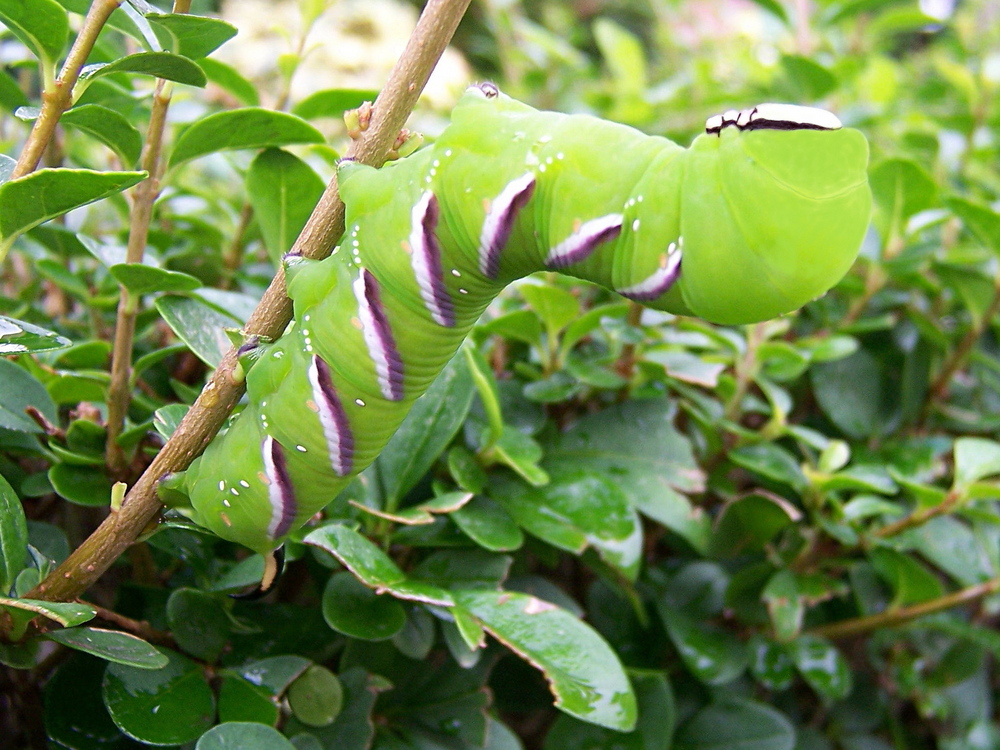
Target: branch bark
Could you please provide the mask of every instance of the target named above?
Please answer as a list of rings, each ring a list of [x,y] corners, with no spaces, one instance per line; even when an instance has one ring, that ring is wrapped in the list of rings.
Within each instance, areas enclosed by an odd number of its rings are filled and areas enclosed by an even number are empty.
[[[161,507],[155,492],[157,481],[165,475],[186,468],[212,438],[243,392],[243,383],[235,381],[236,352],[230,351],[168,442],[128,494],[120,510],[108,516],[101,526],[28,596],[51,601],[71,600],[81,595],[154,520]],[[347,155],[365,164],[381,166],[436,63],[448,43],[471,0],[430,0],[375,105],[370,127],[352,147]],[[325,258],[344,231],[344,207],[333,178],[292,249],[309,258]],[[279,271],[245,327],[246,333],[274,338],[280,335],[291,318],[291,304],[286,295],[283,271]]]

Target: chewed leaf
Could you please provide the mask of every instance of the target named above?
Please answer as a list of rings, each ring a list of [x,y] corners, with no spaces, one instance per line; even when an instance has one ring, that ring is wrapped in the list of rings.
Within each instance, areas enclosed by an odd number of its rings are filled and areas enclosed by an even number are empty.
[[[507,591],[467,590],[453,593],[456,601],[480,621],[484,629],[542,671],[556,700],[555,705],[565,712],[582,720],[621,731],[629,731],[634,727],[637,716],[636,697],[617,657],[603,638],[587,625],[565,610],[532,596]]]

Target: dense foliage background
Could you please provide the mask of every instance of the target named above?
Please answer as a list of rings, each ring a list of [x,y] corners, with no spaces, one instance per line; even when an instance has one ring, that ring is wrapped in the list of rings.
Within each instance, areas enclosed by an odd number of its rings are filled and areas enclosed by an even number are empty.
[[[917,3],[904,0],[634,0],[474,2],[412,125],[433,139],[466,82],[489,77],[512,95],[544,108],[590,112],[688,143],[711,114],[771,99],[827,106],[870,139],[875,215],[856,266],[837,288],[798,313],[755,326],[728,328],[646,311],[598,289],[550,274],[508,288],[477,327],[470,343],[373,468],[309,527],[311,545],[289,544],[291,563],[276,592],[261,602],[236,602],[225,596],[259,577],[261,562],[169,515],[76,602],[44,603],[33,590],[108,514],[115,480],[132,486],[230,345],[222,329],[241,326],[309,215],[347,142],[339,116],[375,93],[412,26],[413,8],[388,2],[193,3],[190,18],[134,1],[114,13],[100,35],[36,172],[16,170],[90,4],[85,0],[0,0],[0,192],[0,449],[0,746],[80,748],[169,745],[350,750],[357,748],[872,750],[884,748],[1000,748],[997,718],[1000,586],[1000,358],[1000,213],[1000,7],[986,0]],[[413,594],[422,585],[470,596],[501,587],[558,605],[552,617],[512,616],[495,632],[545,675],[450,610]],[[601,713],[615,659],[589,628],[601,634],[626,669],[639,705],[635,730],[619,733],[636,717],[628,706]],[[116,318],[135,319],[135,340],[114,344]],[[115,384],[109,362],[113,346],[134,369]],[[161,162],[148,156],[164,114]],[[159,183],[142,182],[142,166],[160,163]],[[546,677],[568,714],[554,711]],[[593,143],[593,159],[615,158]]]

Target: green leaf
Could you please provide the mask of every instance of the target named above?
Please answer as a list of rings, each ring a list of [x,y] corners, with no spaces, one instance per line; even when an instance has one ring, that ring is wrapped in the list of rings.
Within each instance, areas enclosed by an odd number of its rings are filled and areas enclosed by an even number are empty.
[[[464,422],[476,391],[463,355],[460,352],[454,356],[427,391],[416,401],[403,423],[377,459],[374,470],[378,473],[387,506],[391,508],[422,478],[449,444]]]
[[[0,69],[0,107],[12,113],[22,107],[29,106],[30,102],[15,80],[5,72]],[[6,181],[2,174],[4,170],[0,166],[0,182]]]
[[[767,478],[787,485],[800,492],[805,489],[807,482],[795,457],[786,449],[774,443],[764,442],[738,448],[730,452],[729,457],[733,463]]]
[[[760,636],[754,636],[748,645],[750,653],[750,669],[755,678],[766,688],[773,691],[779,691],[784,690],[791,686],[794,676],[794,667],[786,645],[777,643]]]
[[[259,105],[259,96],[254,85],[231,66],[216,60],[205,58],[197,61],[198,65],[202,68],[208,80],[223,89],[245,105],[254,106]]]
[[[837,87],[837,79],[833,73],[810,58],[799,55],[783,55],[781,59],[781,65],[792,84],[800,99],[813,101],[821,99],[826,96]]]
[[[337,89],[317,90],[292,107],[292,113],[304,119],[313,119],[325,117],[341,118],[346,111],[357,108],[366,101],[374,101],[379,92],[373,89]]]
[[[752,0],[750,1],[772,14],[786,25],[791,25],[784,7],[778,0]]]
[[[676,735],[674,746],[675,750],[794,750],[796,737],[795,728],[785,715],[766,705],[746,700],[729,699],[722,702],[714,703],[702,709],[680,726]]]
[[[110,63],[97,63],[85,66],[80,72],[80,80],[89,83],[101,77],[119,73],[132,73],[146,75],[197,87],[204,87],[207,82],[204,72],[196,63],[186,57],[163,51],[137,53],[120,58]]]
[[[877,209],[878,224],[883,237],[888,237],[894,226],[901,231],[906,220],[914,214],[932,206],[935,200],[937,189],[932,177],[923,167],[913,160],[898,157],[884,160],[869,170],[869,179]]]
[[[989,206],[977,203],[958,197],[952,197],[945,200],[946,205],[963,223],[968,231],[986,247],[996,253],[1000,253],[1000,215]]]
[[[778,496],[759,492],[735,499],[724,506],[717,517],[710,545],[712,555],[723,557],[737,557],[744,554],[762,552],[766,546],[780,531],[802,518],[797,508]]]
[[[133,165],[140,159],[142,145],[142,135],[132,123],[117,111],[95,104],[84,104],[72,108],[63,113],[59,122],[84,132],[105,144],[119,155],[126,166]]]
[[[479,591],[455,592],[456,601],[480,620],[487,631],[543,672],[556,699],[556,706],[565,712],[582,720],[621,731],[631,731],[636,723],[637,712],[635,695],[614,652],[596,632],[568,612],[532,596],[508,591]]]
[[[157,292],[176,292],[191,291],[198,288],[202,285],[200,280],[187,274],[151,266],[140,263],[125,263],[112,266],[108,270],[118,282],[135,295],[142,295]]]
[[[290,685],[287,696],[292,711],[298,720],[309,726],[318,727],[328,726],[333,723],[342,710],[344,701],[344,690],[337,676],[329,670],[319,665],[311,665]]]
[[[79,169],[42,169],[25,176],[0,185],[0,236],[6,241],[46,221],[62,215],[71,210],[120,192],[136,184],[147,176],[145,172],[103,172]]]
[[[574,295],[567,291],[554,286],[526,283],[519,286],[518,290],[527,302],[536,312],[545,326],[548,335],[552,340],[564,328],[580,316],[580,306],[579,301]]]
[[[397,600],[386,594],[378,594],[371,588],[360,582],[351,572],[334,573],[328,580],[322,596],[323,617],[331,628],[350,637],[370,641],[384,640],[392,637],[404,627],[407,620],[406,611]]]
[[[249,107],[216,113],[200,119],[183,131],[177,141],[169,160],[169,166],[174,167],[186,161],[223,150],[255,149],[305,143],[323,143],[324,139],[321,133],[303,120],[290,114],[256,107]]]
[[[47,632],[46,638],[68,647],[97,657],[107,661],[147,670],[157,670],[167,665],[169,660],[166,656],[142,639],[127,633],[92,627],[74,627]]]
[[[195,750],[231,750],[235,748],[252,748],[256,750],[296,750],[296,746],[273,727],[254,722],[226,722],[213,727],[201,736],[195,746]]]
[[[163,47],[178,55],[194,60],[208,56],[219,47],[237,34],[237,28],[222,19],[185,14],[146,13],[145,17]]]
[[[5,597],[0,597],[0,606],[26,613],[30,613],[32,617],[36,615],[41,615],[56,622],[65,627],[73,627],[93,619],[96,614],[95,610],[87,604],[51,602],[29,599],[13,599]]]
[[[640,512],[677,533],[698,549],[704,549],[708,540],[708,519],[697,509],[693,508],[682,492],[701,492],[704,488],[704,474],[696,462],[689,440],[672,425],[676,410],[667,399],[636,399],[609,408],[581,419],[548,448],[544,467],[554,472],[563,467],[586,469],[611,477]]]
[[[58,61],[65,47],[69,33],[69,25],[66,11],[54,0],[0,0],[0,21],[39,58],[48,66],[53,67]]]
[[[673,691],[665,674],[659,672],[630,670],[629,676],[637,697],[638,707],[638,720],[635,729],[626,734],[585,723],[566,715],[559,716],[545,736],[544,750],[656,750],[670,750],[676,719],[676,709]]]
[[[59,463],[52,466],[48,472],[49,480],[57,494],[72,503],[83,506],[96,507],[106,507],[110,504],[111,483],[102,469],[88,466]]]
[[[200,666],[175,652],[163,650],[170,662],[159,670],[142,669],[113,663],[108,666],[103,683],[104,702],[112,719],[122,732],[139,741],[157,745],[178,745],[195,740],[213,724],[215,710],[215,703],[212,691]]]
[[[179,338],[186,343],[201,360],[212,367],[216,367],[231,347],[230,341],[225,333],[225,328],[241,327],[242,322],[236,318],[219,312],[213,307],[193,298],[168,295],[156,298],[155,305],[165,321]]]
[[[791,646],[793,660],[798,671],[814,690],[822,696],[833,701],[845,698],[852,690],[852,676],[849,664],[834,646],[825,640],[812,636],[801,636]]]
[[[955,465],[953,486],[957,491],[981,479],[1000,474],[1000,443],[982,438],[970,437],[961,437],[955,440],[954,451],[954,457]]]
[[[491,551],[509,551],[519,549],[523,543],[524,537],[520,529],[502,505],[487,497],[477,495],[468,503],[448,516],[465,534],[482,547]]]
[[[280,261],[282,256],[289,251],[304,226],[325,188],[323,181],[306,163],[286,151],[271,148],[263,151],[253,160],[247,173],[247,193],[262,232],[269,255],[276,266]]]
[[[193,588],[177,588],[170,595],[166,604],[166,617],[177,645],[189,654],[203,661],[214,662],[222,652],[228,642],[231,623],[229,614],[219,596]]]
[[[26,519],[21,502],[16,493],[4,477],[0,475],[0,595],[10,592],[18,575],[24,567],[27,559],[28,532]]]
[[[774,574],[768,582],[762,594],[762,598],[767,607],[776,637],[781,641],[789,641],[798,636],[801,629],[805,612],[805,603],[800,593],[797,578],[791,570],[783,569]]]
[[[305,537],[304,542],[321,548],[333,555],[365,585],[381,592],[388,592],[398,598],[451,607],[454,603],[452,596],[447,591],[428,584],[410,581],[392,559],[365,537],[345,526],[337,524],[328,524],[313,531]]]
[[[67,748],[78,748],[82,750],[97,750],[116,747],[125,739],[107,714],[101,698],[101,684],[107,662],[78,653],[72,655],[60,664],[44,687],[44,722],[49,741]]]
[[[525,530],[557,547],[578,554],[588,547],[593,547],[605,562],[620,569],[623,575],[631,579],[637,575],[642,542],[642,528],[637,515],[619,485],[598,472],[581,471],[561,473],[548,485],[539,489],[510,485],[504,494],[495,494],[510,514]]]
[[[499,439],[489,453],[496,461],[509,467],[528,483],[534,486],[543,486],[549,482],[549,475],[537,465],[543,455],[542,449],[534,439],[510,425],[505,424]]]
[[[0,427],[30,433],[41,433],[42,427],[24,413],[29,406],[37,409],[49,422],[58,423],[58,413],[55,405],[45,388],[34,376],[11,360],[0,358]]]
[[[670,638],[688,670],[704,683],[710,685],[723,685],[734,681],[743,674],[749,663],[749,655],[745,646],[734,635],[714,626],[699,621],[682,609],[669,606],[663,599],[657,601],[657,610]]]
[[[894,593],[893,606],[905,606],[936,598],[943,595],[944,591],[940,579],[913,557],[887,548],[875,548],[869,554],[869,559],[881,578],[889,585]]]
[[[0,315],[0,355],[8,355],[26,353],[35,353],[59,349],[70,346],[72,342],[54,332],[24,321]]]

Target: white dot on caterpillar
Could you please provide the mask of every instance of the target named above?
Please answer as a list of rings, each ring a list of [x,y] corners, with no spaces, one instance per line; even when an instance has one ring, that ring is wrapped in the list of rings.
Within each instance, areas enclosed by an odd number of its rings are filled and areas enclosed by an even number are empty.
[[[637,196],[636,201],[639,203],[643,202],[643,196],[640,194],[641,195]]]
[[[451,156],[453,152],[452,149],[448,148],[444,153],[444,154],[446,157],[450,157]]]
[[[358,398],[356,400],[355,398],[355,402],[359,407],[363,407],[366,405],[364,401],[362,399]]]
[[[435,159],[432,163],[432,168],[436,168],[440,166],[440,161],[439,159]]]
[[[230,501],[226,498],[224,498],[222,502],[224,506],[228,508],[232,506],[231,505]]]
[[[545,134],[539,137],[538,142],[542,144],[550,142],[552,138],[551,134]]]
[[[550,165],[554,163],[554,157],[550,156],[546,158],[545,163],[546,165]]]
[[[636,233],[639,229],[640,225],[640,221],[639,219],[635,219],[632,224],[632,231]]]
[[[281,350],[277,350],[272,353],[272,358],[276,359],[280,359],[283,357],[283,353]]]
[[[460,277],[461,275],[460,271],[457,269],[452,269],[451,272],[454,277]]]
[[[224,480],[220,480],[218,484],[218,487],[220,492],[224,492],[225,490],[225,482]]]
[[[460,294],[468,294],[468,292],[466,289],[462,288],[460,288],[459,291]]]
[[[307,452],[307,450],[305,446],[300,445],[296,445],[296,449],[300,452],[304,452],[303,453]]]
[[[239,483],[240,485],[246,488],[250,488],[250,484],[245,480],[240,479]]]
[[[539,165],[538,170],[540,173],[544,173],[546,170],[546,164],[543,164]]]
[[[235,496],[239,496],[239,491],[234,487],[235,488],[230,488],[230,493]]]
[[[565,158],[565,156],[563,152],[558,152],[556,155],[556,159],[557,159],[561,160]]]

